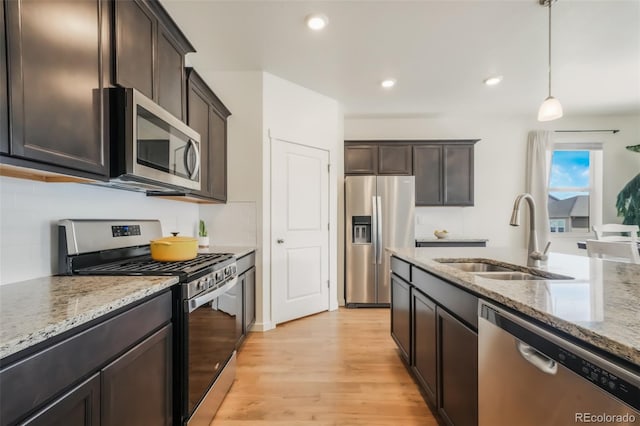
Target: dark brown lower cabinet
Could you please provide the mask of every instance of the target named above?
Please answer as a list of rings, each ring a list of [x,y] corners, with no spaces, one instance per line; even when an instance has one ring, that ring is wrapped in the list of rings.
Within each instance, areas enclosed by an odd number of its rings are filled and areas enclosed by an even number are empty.
[[[392,288],[391,311],[391,324],[392,336],[396,342],[404,359],[409,361],[411,372],[423,391],[426,400],[437,413],[440,423],[452,426],[478,426],[478,354],[477,313],[478,299],[475,295],[437,276],[401,259],[392,256],[391,284]],[[399,270],[408,278],[404,280],[397,275]]]
[[[247,335],[251,327],[255,322],[256,314],[255,291],[256,293],[255,284],[255,252],[252,251],[242,256],[237,260],[238,280],[238,290],[236,290],[236,294],[238,305],[238,313],[236,319],[237,336],[236,349],[239,349]]]
[[[146,300],[124,307],[90,323],[44,342],[35,352],[29,348],[22,353],[2,359],[0,363],[0,426],[21,424],[73,426],[88,425],[116,426],[139,425],[171,425],[173,417],[172,394],[173,390],[172,303],[172,292],[165,291]]]
[[[254,323],[256,318],[255,301],[255,267],[253,267],[245,273],[244,298],[244,333],[246,334]]]
[[[392,274],[391,277],[391,336],[396,342],[406,362],[410,364],[411,360],[410,356],[411,340],[411,316],[410,312],[411,298],[411,290],[410,285],[398,277]]]
[[[241,344],[245,337],[245,334],[243,326],[244,320],[244,310],[245,278],[243,274],[242,276],[238,277],[238,282],[235,288],[236,308],[236,318],[235,316],[236,324],[236,349]]]
[[[30,426],[100,426],[100,374],[94,374],[93,376],[68,392],[36,414],[24,421],[21,425]]]
[[[255,322],[255,267],[251,263],[246,265],[251,267],[238,276],[238,283],[236,293],[238,312],[236,319],[237,342],[235,347],[238,349],[246,337],[251,327]],[[251,256],[249,262],[254,262],[253,255],[248,255],[241,263],[246,264],[245,260]]]
[[[9,153],[8,110],[8,100],[7,77],[7,66],[5,28],[4,7],[0,7],[0,57],[2,60],[0,63],[0,153]]]
[[[440,376],[438,399],[438,412],[448,424],[458,426],[476,426],[478,422],[478,369],[477,364],[478,342],[477,333],[438,306],[437,311],[437,329],[439,338],[438,351],[438,361]]]
[[[420,292],[414,289],[412,292],[413,344],[413,359],[412,370],[433,405],[437,405],[437,343],[436,304],[431,300]]]
[[[171,373],[172,359],[172,326],[169,324],[137,345],[107,366],[101,371],[102,381],[101,404],[102,417],[101,426],[172,425],[172,377]]]

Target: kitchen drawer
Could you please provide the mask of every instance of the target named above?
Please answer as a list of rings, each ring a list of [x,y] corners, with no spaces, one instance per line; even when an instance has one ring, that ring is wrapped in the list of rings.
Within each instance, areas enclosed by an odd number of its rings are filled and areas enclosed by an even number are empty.
[[[255,266],[255,253],[253,250],[251,253],[246,255],[242,257],[237,260],[237,271],[238,275],[241,275],[252,267]]]
[[[171,292],[166,292],[154,298],[88,329],[0,370],[0,388],[6,390],[0,394],[0,405],[2,409],[1,425],[11,424],[98,369],[157,329],[171,320],[172,305]],[[23,391],[6,391],[19,389]]]
[[[391,271],[408,282],[411,282],[411,265],[408,263],[396,257],[392,256],[391,259]]]
[[[454,285],[418,268],[412,265],[412,284],[417,288],[451,313],[467,323],[476,331],[478,327],[478,316],[477,312],[478,306],[478,298]]]

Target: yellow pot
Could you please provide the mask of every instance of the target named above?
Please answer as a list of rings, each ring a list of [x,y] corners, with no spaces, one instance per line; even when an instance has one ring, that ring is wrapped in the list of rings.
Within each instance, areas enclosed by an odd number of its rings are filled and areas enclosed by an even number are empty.
[[[197,256],[198,244],[198,239],[191,237],[187,237],[177,236],[177,233],[172,233],[173,236],[150,241],[151,256],[153,260],[164,262],[179,261],[189,260],[194,258]]]

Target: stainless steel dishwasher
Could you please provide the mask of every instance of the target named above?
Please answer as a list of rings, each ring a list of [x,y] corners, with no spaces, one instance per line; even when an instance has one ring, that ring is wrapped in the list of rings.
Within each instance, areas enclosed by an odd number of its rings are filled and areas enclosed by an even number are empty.
[[[640,425],[640,376],[638,372],[620,366],[502,309],[481,300],[479,307],[479,418],[479,426],[564,426],[577,424]]]

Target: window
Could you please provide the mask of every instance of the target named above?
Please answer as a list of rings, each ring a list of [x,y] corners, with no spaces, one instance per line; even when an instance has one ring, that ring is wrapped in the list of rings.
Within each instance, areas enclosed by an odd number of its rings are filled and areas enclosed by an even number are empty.
[[[566,220],[564,219],[550,219],[551,232],[565,232]]]
[[[586,143],[575,143],[567,144],[557,143],[552,154],[550,171],[548,208],[550,221],[550,232],[555,233],[589,233],[592,225],[601,222],[602,202],[602,144]]]

